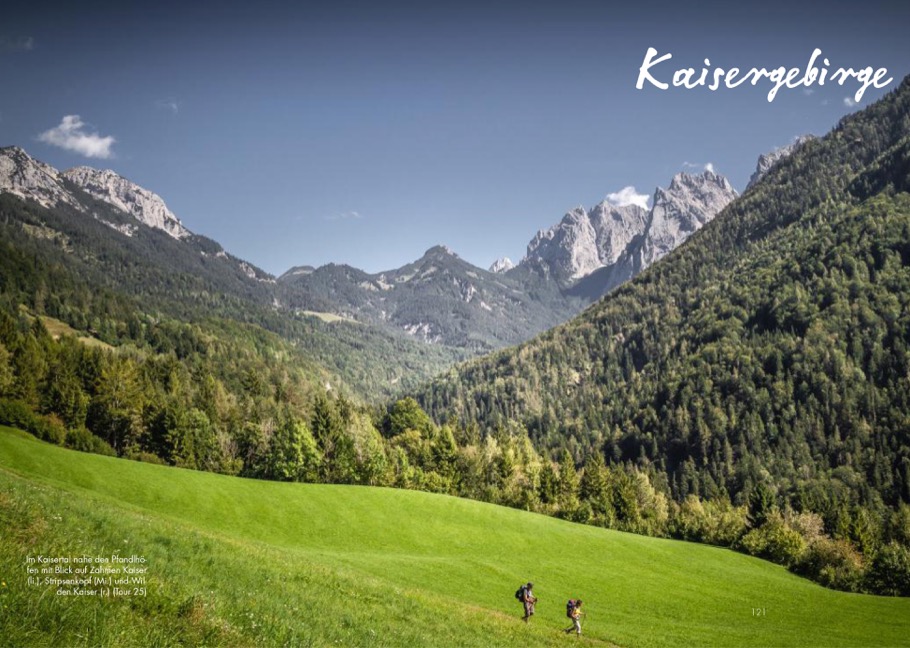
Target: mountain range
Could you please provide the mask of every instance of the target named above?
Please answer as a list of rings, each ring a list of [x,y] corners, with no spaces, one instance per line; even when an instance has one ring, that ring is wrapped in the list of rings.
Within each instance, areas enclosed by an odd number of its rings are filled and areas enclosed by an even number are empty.
[[[276,278],[253,264],[231,255],[216,242],[189,230],[158,195],[113,172],[82,166],[59,172],[16,146],[0,149],[0,191],[47,213],[10,208],[6,216],[20,219],[19,235],[42,243],[47,255],[105,287],[145,300],[144,310],[162,310],[179,317],[223,314],[242,321],[269,322],[266,327],[323,357],[320,362],[336,375],[335,382],[356,385],[355,392],[391,393],[405,382],[413,385],[458,359],[520,343],[565,321],[681,244],[737,196],[727,179],[713,172],[674,175],[667,188],[656,188],[649,207],[604,201],[590,209],[579,207],[569,211],[557,224],[536,234],[528,244],[526,256],[516,265],[505,258],[487,270],[471,265],[445,246],[434,246],[415,261],[400,268],[372,274],[347,265],[297,266]],[[388,370],[367,381],[361,370],[335,359],[349,352],[329,353],[339,342],[352,353],[363,335],[385,350],[382,363]],[[324,341],[318,344],[306,343],[287,331],[301,326]],[[789,148],[762,159],[766,167],[790,153]],[[403,359],[388,363],[386,353]],[[437,349],[431,352],[419,349],[428,344]]]
[[[580,206],[568,212],[557,225],[537,233],[528,245],[526,255],[517,266],[503,258],[486,271],[468,263],[444,246],[433,247],[414,263],[382,273],[370,274],[349,266],[330,264],[316,269],[306,266],[293,268],[279,278],[288,307],[304,310],[328,310],[347,319],[391,325],[427,342],[481,352],[519,343],[570,318],[590,303],[671,251],[719,213],[737,194],[726,178],[711,171],[697,174],[676,174],[666,189],[657,187],[650,210],[634,204],[618,205],[605,201],[588,210]]]
[[[210,258],[224,261],[224,265],[240,271],[250,279],[274,283],[274,279],[264,271],[227,253],[220,245],[187,229],[158,195],[108,170],[99,170],[88,167],[76,167],[62,172],[32,157],[20,147],[0,148],[0,193],[8,193],[27,200],[32,200],[42,207],[50,209],[65,207],[83,216],[87,216],[128,238],[134,237],[145,228],[163,232],[176,241],[184,242],[204,259]]]
[[[282,305],[283,290],[273,276],[224,250],[221,245],[184,227],[158,196],[109,171],[78,169],[61,172],[37,160],[18,147],[0,148],[0,299],[13,313],[22,307],[37,315],[53,317],[81,334],[115,346],[133,345],[159,352],[177,351],[181,357],[220,339],[243,346],[243,353],[273,362],[280,356],[288,369],[308,376],[308,381],[365,399],[383,398],[409,385],[414,385],[466,356],[457,348],[423,344],[400,330],[341,320],[327,322],[311,314],[295,313]]]

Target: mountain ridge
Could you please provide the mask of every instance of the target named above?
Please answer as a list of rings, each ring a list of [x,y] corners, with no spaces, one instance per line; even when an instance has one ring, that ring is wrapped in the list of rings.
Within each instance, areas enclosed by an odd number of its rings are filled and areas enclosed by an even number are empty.
[[[587,212],[580,207],[567,214],[560,223],[547,230],[539,232],[528,246],[528,254],[520,264],[563,286],[567,294],[592,302],[633,277],[683,243],[692,234],[708,222],[738,195],[725,177],[707,169],[701,174],[676,173],[667,188],[656,187],[648,210],[633,204],[618,207],[605,200]],[[555,252],[548,247],[553,240],[562,243]]]
[[[673,248],[709,220],[734,192],[722,176],[707,172],[698,175],[676,174],[666,189],[657,187],[649,211],[636,204],[617,205],[605,200],[588,210],[577,208],[568,212],[558,224],[539,232],[528,245],[528,253],[517,266],[505,261],[486,270],[468,263],[445,245],[432,246],[418,259],[399,268],[371,274],[348,264],[329,263],[317,268],[307,265],[291,267],[278,278],[225,251],[220,245],[187,229],[159,196],[111,171],[82,166],[61,172],[30,157],[23,149],[15,147],[0,150],[0,189],[49,207],[61,203],[90,216],[125,237],[135,237],[143,226],[162,232],[184,248],[167,247],[198,258],[185,267],[208,266],[207,273],[217,272],[212,264],[223,263],[253,283],[241,291],[292,317],[323,313],[384,328],[392,334],[402,333],[423,342],[477,354],[517,344],[566,320]]]
[[[778,147],[767,153],[760,155],[756,165],[756,169],[751,176],[746,188],[747,190],[750,188],[766,175],[771,168],[781,160],[789,156],[798,148],[806,143],[816,139],[814,135],[802,135],[795,138],[793,142],[784,146]]]
[[[449,345],[481,352],[516,343],[561,321],[560,311],[580,309],[581,305],[564,296],[553,286],[543,286],[535,298],[520,280],[508,272],[494,273],[475,266],[464,260],[443,244],[430,247],[419,259],[395,269],[371,273],[343,264],[326,264],[318,268],[290,271],[279,277],[289,308],[296,309],[334,308],[333,313],[357,320],[391,326],[427,343]]]
[[[51,166],[34,158],[19,146],[0,147],[0,191],[5,191],[26,199],[32,199],[45,207],[52,207],[61,202],[82,211],[86,211],[86,206],[73,197],[67,181],[93,197],[111,205],[123,213],[128,214],[141,224],[160,230],[177,239],[189,238],[193,235],[168,208],[161,197],[111,170],[101,170],[85,166],[73,167],[62,172]],[[121,227],[119,231],[128,236],[132,235],[133,229]]]
[[[160,196],[130,181],[111,170],[100,170],[85,166],[78,166],[63,171],[60,175],[75,184],[94,197],[104,201],[133,216],[142,223],[150,227],[161,230],[176,239],[184,239],[193,235],[170,210]]]

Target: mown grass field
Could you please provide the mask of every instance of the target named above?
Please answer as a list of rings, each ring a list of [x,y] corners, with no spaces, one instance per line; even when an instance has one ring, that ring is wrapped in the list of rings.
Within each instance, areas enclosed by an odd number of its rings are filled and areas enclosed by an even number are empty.
[[[492,505],[416,492],[374,488],[259,482],[84,454],[48,445],[8,428],[0,429],[0,644],[19,646],[101,645],[506,646],[514,645],[725,646],[910,646],[910,600],[847,594],[826,590],[777,566],[727,550],[596,529]],[[52,588],[26,586],[26,555],[108,555],[113,552],[144,555],[149,567],[148,596],[128,599],[60,598]],[[585,636],[579,641],[562,633],[565,601],[572,596],[586,600]],[[535,582],[540,605],[531,625],[522,624],[514,590],[528,578]]]
[[[304,310],[298,312],[305,316],[315,317],[327,323],[341,322],[360,323],[350,318],[341,316],[333,313]]]

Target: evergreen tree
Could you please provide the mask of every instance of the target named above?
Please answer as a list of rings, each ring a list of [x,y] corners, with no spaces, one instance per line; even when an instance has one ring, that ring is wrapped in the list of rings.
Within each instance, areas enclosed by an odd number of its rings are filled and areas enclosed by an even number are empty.
[[[557,501],[560,514],[565,517],[573,517],[578,510],[579,506],[578,492],[579,490],[579,480],[575,465],[569,453],[564,453],[563,458],[560,464]]]
[[[775,493],[765,482],[759,482],[752,490],[749,496],[748,514],[750,523],[753,528],[757,528],[765,524],[772,512],[777,509]]]
[[[584,467],[580,483],[580,498],[590,506],[594,523],[604,526],[610,526],[613,521],[613,510],[612,495],[608,486],[607,471],[602,454],[595,452]]]
[[[267,456],[265,477],[279,481],[296,481],[306,472],[305,459],[304,455],[303,426],[297,423],[291,416],[286,414],[279,422],[271,436]]]
[[[137,443],[142,435],[141,413],[144,405],[143,391],[136,365],[132,359],[112,356],[101,370],[90,405],[88,421],[89,428],[104,439],[119,453],[128,447]]]

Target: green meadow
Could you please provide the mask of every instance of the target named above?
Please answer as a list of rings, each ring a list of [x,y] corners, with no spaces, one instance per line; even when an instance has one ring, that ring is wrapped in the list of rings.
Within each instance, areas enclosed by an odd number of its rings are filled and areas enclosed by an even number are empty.
[[[910,600],[831,592],[770,563],[719,548],[598,529],[497,506],[433,494],[380,488],[262,482],[84,454],[43,443],[10,428],[0,428],[0,644],[16,646],[125,645],[452,646],[567,645],[670,646],[910,646]],[[56,587],[26,584],[27,556],[109,556],[113,554],[144,556],[148,569],[147,595],[113,598],[56,596]],[[533,580],[540,600],[537,616],[526,626],[513,592],[526,580]],[[565,600],[583,598],[587,612],[582,640],[566,636]]]

